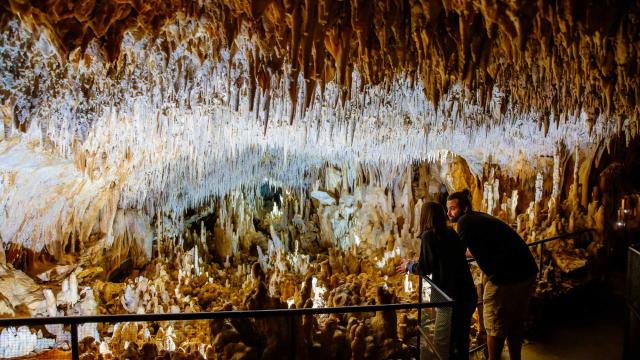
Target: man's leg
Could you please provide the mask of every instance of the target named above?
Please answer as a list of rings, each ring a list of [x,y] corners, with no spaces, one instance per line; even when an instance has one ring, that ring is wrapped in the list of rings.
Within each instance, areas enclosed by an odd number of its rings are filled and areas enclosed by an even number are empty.
[[[487,280],[484,274],[480,272],[480,282],[476,284],[476,291],[478,298],[477,305],[478,321],[479,325],[478,332],[475,339],[476,341],[476,345],[486,344],[486,336],[487,334],[484,322],[484,305],[483,307],[484,288]]]
[[[489,360],[499,360],[501,356],[503,350],[504,344],[505,339],[500,337],[495,336],[487,335],[487,347]]]
[[[504,346],[505,334],[505,330],[504,301],[504,288],[496,285],[489,281],[484,284],[483,299],[483,311],[484,323],[487,334],[487,350],[489,360],[499,360]]]
[[[477,306],[478,312],[479,330],[477,336],[479,343],[484,343],[486,335],[486,331],[484,323],[483,306],[483,300],[482,302],[483,296],[484,284],[480,284],[476,286],[478,298],[478,302]]]
[[[522,338],[515,336],[508,336],[507,339],[508,348],[509,350],[510,360],[521,360],[521,352],[523,340]]]
[[[529,305],[532,292],[535,291],[535,286],[536,278],[532,278],[516,284],[510,285],[512,292],[510,298],[513,300],[509,303],[510,307],[508,312],[510,325],[508,334],[507,335],[507,342],[509,351],[510,359],[515,360],[521,360],[521,351],[524,338],[524,327],[528,312]]]

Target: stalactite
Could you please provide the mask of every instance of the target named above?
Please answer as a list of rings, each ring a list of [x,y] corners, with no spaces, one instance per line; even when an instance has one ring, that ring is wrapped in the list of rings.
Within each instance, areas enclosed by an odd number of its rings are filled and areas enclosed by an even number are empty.
[[[563,114],[585,110],[590,129],[597,122],[609,121],[614,116],[630,117],[635,111],[637,77],[631,65],[637,50],[637,24],[631,20],[640,11],[638,5],[617,0],[605,9],[589,10],[602,12],[602,17],[621,25],[608,27],[576,15],[572,5],[564,10],[564,3],[555,5],[516,2],[506,11],[504,3],[491,6],[483,2],[442,2],[416,3],[405,9],[406,3],[345,2],[340,4],[301,2],[280,3],[265,1],[251,3],[210,1],[193,7],[184,2],[154,3],[143,6],[109,0],[79,17],[72,6],[44,5],[35,2],[18,2],[11,0],[5,10],[6,19],[18,18],[28,27],[43,31],[51,45],[46,48],[49,53],[58,52],[64,57],[93,66],[104,61],[120,64],[114,76],[131,77],[130,62],[145,61],[138,51],[131,57],[127,48],[129,34],[135,34],[136,38],[161,39],[162,52],[168,57],[174,50],[189,55],[200,64],[219,61],[227,54],[246,63],[250,110],[258,87],[265,91],[279,91],[261,80],[266,72],[288,78],[290,124],[296,118],[303,118],[319,80],[323,96],[326,82],[335,81],[340,90],[338,98],[343,106],[351,96],[354,70],[360,74],[356,87],[359,91],[365,85],[381,85],[404,71],[415,79],[416,73],[422,78],[425,95],[436,107],[455,85],[462,85],[466,90],[462,96],[484,109],[491,108],[494,84],[506,92],[503,103],[518,104],[519,111],[538,110],[538,122],[547,134],[551,113],[556,121]],[[16,128],[24,129],[31,120],[23,115],[31,110],[18,107]],[[175,89],[193,89],[179,77],[174,79],[182,85]],[[187,79],[194,75],[187,67],[181,72]],[[202,42],[202,33],[217,41]],[[606,55],[602,47],[613,48],[612,54]],[[299,91],[299,74],[306,91]],[[38,88],[47,87],[39,81],[34,81]],[[182,99],[188,105],[194,99],[187,97]],[[299,102],[302,112],[295,111]],[[582,89],[589,92],[585,99]]]

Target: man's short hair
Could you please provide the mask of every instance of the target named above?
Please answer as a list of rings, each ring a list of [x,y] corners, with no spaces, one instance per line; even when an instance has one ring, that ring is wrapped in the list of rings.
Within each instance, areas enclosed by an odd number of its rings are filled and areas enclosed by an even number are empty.
[[[457,200],[458,204],[458,206],[465,210],[471,211],[472,210],[471,199],[471,195],[469,190],[468,189],[464,189],[464,190],[456,192],[453,193],[448,196],[447,200],[449,201],[453,200]]]

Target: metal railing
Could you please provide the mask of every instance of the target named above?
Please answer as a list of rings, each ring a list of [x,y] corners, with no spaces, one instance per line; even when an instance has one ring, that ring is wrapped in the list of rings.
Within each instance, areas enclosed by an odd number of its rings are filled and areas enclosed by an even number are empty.
[[[548,238],[543,239],[531,242],[532,243],[526,243],[528,247],[540,246],[538,252],[539,250],[540,256],[538,265],[539,271],[538,277],[542,276],[543,271],[544,259],[545,243],[561,239],[594,231],[596,229],[590,228],[586,229],[582,229],[577,231],[562,234]],[[477,261],[473,258],[466,258],[469,263]]]
[[[89,323],[151,322],[164,321],[204,320],[285,317],[290,319],[289,326],[292,343],[290,357],[295,360],[295,338],[296,334],[293,319],[300,316],[307,315],[340,314],[408,310],[418,310],[418,327],[420,323],[421,310],[426,308],[447,307],[452,307],[455,302],[428,278],[424,278],[444,301],[423,302],[422,296],[423,282],[423,277],[419,277],[418,303],[384,304],[372,305],[290,309],[276,309],[241,311],[227,311],[180,313],[148,314],[126,314],[82,316],[39,317],[19,318],[0,318],[0,327],[36,326],[56,324],[69,325],[71,337],[70,343],[72,359],[79,360],[78,343],[83,339],[78,339],[78,325]],[[417,343],[418,359],[420,350],[420,332],[417,333]]]
[[[533,247],[539,244],[539,254],[540,252],[539,258],[538,271],[539,269],[538,278],[540,278],[543,276],[544,266],[544,260],[545,244],[548,242],[557,240],[577,235],[585,233],[594,231],[596,229],[589,228],[567,233],[548,238],[540,240],[534,241],[528,244],[529,247]]]

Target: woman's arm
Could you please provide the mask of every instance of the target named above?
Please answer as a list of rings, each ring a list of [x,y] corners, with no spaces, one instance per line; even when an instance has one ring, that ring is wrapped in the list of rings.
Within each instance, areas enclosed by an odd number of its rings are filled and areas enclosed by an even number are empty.
[[[402,259],[400,263],[396,268],[396,272],[403,273],[410,272],[417,275],[427,275],[432,273],[433,255],[431,248],[429,244],[430,237],[435,235],[429,232],[424,234],[421,240],[421,249],[420,256],[418,262],[413,261],[408,259]]]
[[[421,243],[421,250],[419,259],[417,263],[414,263],[410,270],[413,274],[420,275],[424,276],[432,273],[433,253],[430,245],[431,237],[436,235],[431,232],[427,232],[422,236]]]

